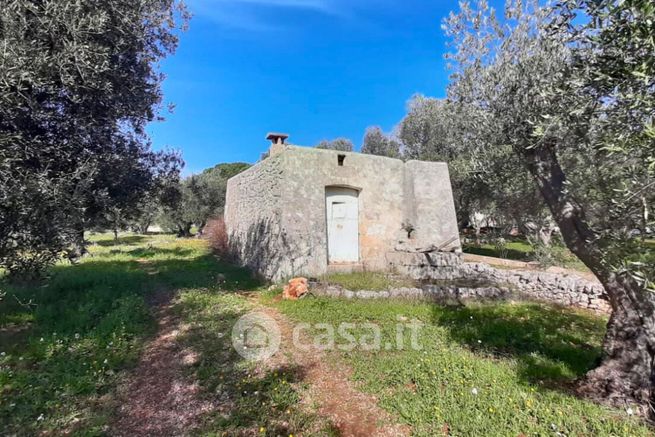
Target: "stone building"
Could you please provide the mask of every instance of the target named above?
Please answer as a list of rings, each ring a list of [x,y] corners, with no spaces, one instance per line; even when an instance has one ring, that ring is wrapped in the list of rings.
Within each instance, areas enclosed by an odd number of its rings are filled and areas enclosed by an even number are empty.
[[[228,181],[225,218],[231,248],[240,262],[268,279],[277,280],[300,275],[315,277],[332,271],[386,270],[399,254],[411,252],[460,251],[460,244],[448,168],[445,163],[402,160],[379,156],[295,146],[285,144],[286,134],[269,134],[266,138],[272,141],[268,157]]]

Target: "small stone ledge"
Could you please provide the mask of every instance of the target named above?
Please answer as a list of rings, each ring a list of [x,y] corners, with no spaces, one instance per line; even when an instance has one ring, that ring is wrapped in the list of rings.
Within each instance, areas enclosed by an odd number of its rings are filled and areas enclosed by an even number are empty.
[[[422,288],[413,288],[403,287],[380,291],[366,290],[352,291],[336,285],[330,285],[323,287],[319,287],[312,290],[312,293],[318,296],[323,296],[335,298],[356,299],[403,299],[429,301],[445,304],[460,304],[467,300],[506,300],[517,296],[509,287],[479,287],[475,288],[461,287],[453,287],[434,285],[427,285]]]
[[[432,302],[447,305],[461,305],[468,301],[506,301],[510,300],[546,302],[567,306],[574,306],[584,308],[599,313],[609,313],[609,305],[604,300],[599,302],[590,298],[583,298],[581,294],[576,298],[564,293],[557,294],[526,292],[511,286],[464,287],[429,284],[419,288],[408,288],[404,287],[380,291],[364,290],[352,291],[336,285],[319,286],[311,290],[313,295],[334,298],[357,299],[401,299]]]
[[[551,302],[563,305],[583,308],[602,313],[610,313],[610,308],[605,291],[600,282],[573,275],[531,270],[518,270],[498,269],[483,263],[473,263],[461,262],[461,258],[452,253],[437,253],[433,254],[402,254],[398,256],[387,256],[393,271],[418,281],[426,282],[451,281],[477,281],[491,284],[499,288],[505,285],[514,290],[519,294],[530,299]],[[425,255],[431,255],[430,259]]]
[[[386,258],[389,265],[392,268],[399,266],[435,267],[456,267],[462,265],[462,254],[454,252],[431,252],[427,253],[413,252],[407,252],[398,251],[387,253]]]

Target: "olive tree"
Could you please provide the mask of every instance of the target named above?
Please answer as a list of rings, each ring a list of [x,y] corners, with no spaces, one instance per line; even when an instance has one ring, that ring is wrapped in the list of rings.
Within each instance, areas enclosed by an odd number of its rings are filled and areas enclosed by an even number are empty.
[[[361,150],[361,153],[398,158],[400,157],[401,145],[397,139],[391,136],[385,134],[379,126],[371,126],[366,129]]]
[[[111,212],[126,211],[142,193],[151,188],[153,177],[170,169],[171,155],[151,152],[145,131],[146,124],[158,117],[162,96],[158,61],[174,51],[177,44],[176,32],[186,15],[177,0],[92,1],[88,0],[66,1],[4,0],[0,8],[0,180],[0,265],[12,272],[36,272],[54,261],[66,249],[75,247],[78,254],[83,251],[83,230]]]
[[[342,137],[331,140],[323,140],[318,143],[315,147],[319,149],[327,149],[332,150],[352,152],[354,148],[352,141],[346,138],[340,138]]]
[[[642,263],[638,256],[647,250],[628,231],[643,210],[642,194],[651,201],[655,153],[653,144],[654,36],[655,9],[650,1],[580,1],[565,2],[553,8],[540,6],[537,1],[508,2],[503,20],[496,18],[494,11],[482,0],[474,7],[462,2],[460,11],[450,15],[443,25],[452,39],[454,50],[449,56],[455,67],[448,96],[453,103],[477,107],[482,115],[470,132],[479,136],[481,151],[492,153],[499,148],[510,147],[515,160],[527,169],[560,230],[565,244],[602,281],[612,309],[603,346],[602,362],[579,385],[584,393],[611,403],[637,402],[645,407],[652,403],[655,390],[655,301],[652,264]]]
[[[448,162],[458,220],[460,227],[472,225],[478,237],[482,223],[474,218],[481,213],[490,218],[497,224],[507,228],[516,226],[536,240],[540,235],[546,237],[548,218],[544,202],[534,201],[537,194],[526,170],[513,159],[513,150],[507,146],[481,151],[488,139],[474,134],[479,124],[477,120],[485,115],[474,107],[451,102],[446,99],[438,99],[417,95],[409,101],[407,114],[398,125],[399,137],[403,144],[403,158],[433,161]]]
[[[210,219],[222,216],[225,205],[227,184],[228,179],[249,168],[250,164],[236,162],[238,163],[223,163],[205,170],[200,174],[187,177],[174,187],[174,199],[163,206],[163,213],[161,217],[161,224],[177,233],[181,237],[191,237],[191,227],[196,224],[199,234],[202,234],[204,227]]]

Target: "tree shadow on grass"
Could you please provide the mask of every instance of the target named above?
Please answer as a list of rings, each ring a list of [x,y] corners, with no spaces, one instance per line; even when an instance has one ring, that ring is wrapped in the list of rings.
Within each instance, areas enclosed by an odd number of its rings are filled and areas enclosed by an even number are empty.
[[[107,315],[115,311],[122,301],[129,299],[143,300],[154,291],[162,289],[172,290],[190,288],[216,289],[225,291],[254,290],[262,284],[248,270],[218,261],[212,254],[203,254],[196,257],[147,260],[146,264],[142,260],[163,253],[182,257],[191,252],[187,249],[138,249],[126,252],[135,258],[128,260],[112,260],[100,255],[77,265],[59,265],[51,269],[50,279],[41,284],[20,286],[2,282],[2,288],[8,292],[0,308],[0,328],[10,325],[30,324],[30,330],[33,336],[54,332],[63,335],[80,334],[101,327]]]
[[[189,323],[191,327],[178,337],[179,343],[198,354],[197,365],[187,370],[202,388],[202,397],[216,405],[216,409],[203,418],[200,433],[223,433],[220,435],[289,435],[304,431],[312,435],[336,435],[328,421],[302,407],[299,389],[306,377],[306,368],[296,365],[285,365],[277,368],[257,364],[242,357],[233,346],[231,334],[233,326],[246,311],[241,303],[215,294],[196,293],[187,296],[177,303],[176,308],[184,321]]]
[[[209,254],[187,259],[148,260],[145,265],[136,258],[145,258],[142,252],[132,252],[136,259],[127,261],[111,261],[105,260],[91,261],[75,266],[65,266],[54,268],[51,280],[42,288],[23,290],[27,293],[23,298],[32,300],[35,305],[35,321],[38,326],[53,328],[61,332],[70,332],[91,329],[99,323],[105,313],[110,311],[118,300],[132,296],[144,298],[155,291],[163,289],[172,290],[190,288],[218,289],[230,291],[255,289],[262,284],[251,275],[249,271],[235,266],[218,262],[215,257]],[[184,248],[170,253],[180,255],[186,252]]]
[[[135,363],[144,340],[154,332],[156,325],[146,301],[158,290],[200,289],[207,293],[253,290],[261,284],[247,270],[219,262],[213,255],[201,253],[196,257],[142,260],[142,252],[131,253],[133,259],[117,260],[107,256],[97,256],[77,265],[59,265],[52,268],[49,280],[41,284],[28,286],[16,286],[2,283],[2,288],[8,292],[0,308],[0,328],[25,329],[20,335],[3,337],[0,380],[6,381],[3,391],[12,402],[0,403],[0,422],[8,433],[38,434],[43,429],[57,429],[78,411],[90,412],[88,399],[104,394],[113,386],[117,371]],[[87,430],[103,426],[99,415],[82,416],[78,418]],[[42,414],[45,420],[36,420]]]
[[[536,303],[523,303],[518,305],[496,304],[474,304],[463,307],[434,307],[433,318],[438,325],[447,328],[451,338],[467,346],[474,351],[499,357],[508,356],[516,359],[519,366],[519,376],[532,383],[540,382],[553,388],[564,388],[576,378],[581,376],[596,364],[600,356],[602,338],[604,334],[606,322],[602,318],[564,308],[559,308]]]
[[[129,235],[127,236],[120,237],[117,239],[105,239],[94,241],[94,244],[104,247],[108,247],[122,245],[136,245],[145,242],[149,237],[142,235]]]
[[[109,251],[109,255],[124,254],[138,258],[151,258],[159,255],[163,255],[175,257],[186,257],[192,254],[194,250],[180,247],[170,248],[165,248],[153,246],[141,247],[129,250],[113,249]]]
[[[468,245],[464,248],[466,253],[491,257],[497,258],[501,257],[497,249],[488,247],[483,247],[472,245]],[[533,253],[515,249],[507,248],[504,258],[512,260],[525,261],[532,261],[531,254]]]

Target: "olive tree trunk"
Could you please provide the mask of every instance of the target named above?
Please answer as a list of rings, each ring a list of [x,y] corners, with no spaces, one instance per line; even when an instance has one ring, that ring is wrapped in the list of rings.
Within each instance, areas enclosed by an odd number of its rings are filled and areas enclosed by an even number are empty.
[[[566,191],[566,177],[560,165],[553,147],[544,146],[539,148],[527,149],[521,152],[526,159],[528,169],[534,178],[561,231],[562,237],[569,249],[594,273],[605,288],[612,311],[604,340],[601,360],[598,367],[592,370],[580,381],[579,388],[581,393],[596,400],[616,406],[624,406],[628,403],[638,403],[644,413],[653,416],[655,396],[655,296],[630,276],[617,274],[602,262],[602,249],[586,220],[583,208]]]
[[[647,236],[649,220],[649,205],[646,196],[641,196],[642,209],[642,213],[641,217],[642,221],[641,226],[642,227],[641,232],[641,236],[642,240],[645,240]]]
[[[614,276],[608,280],[602,281],[607,291],[613,311],[607,326],[607,331],[603,344],[603,354],[600,366],[589,372],[579,386],[580,392],[599,401],[605,401],[616,406],[625,406],[626,402],[634,401],[642,406],[643,412],[653,417],[653,409],[655,397],[655,318],[653,293],[642,289],[628,278]]]
[[[182,223],[178,223],[177,228],[178,226],[178,229],[177,236],[181,238],[186,238],[191,237],[191,229],[193,225],[193,223],[189,222],[184,222]]]
[[[66,256],[72,264],[76,263],[88,252],[86,248],[86,242],[84,238],[84,228],[82,223],[77,223],[72,237],[70,246],[66,252]]]

